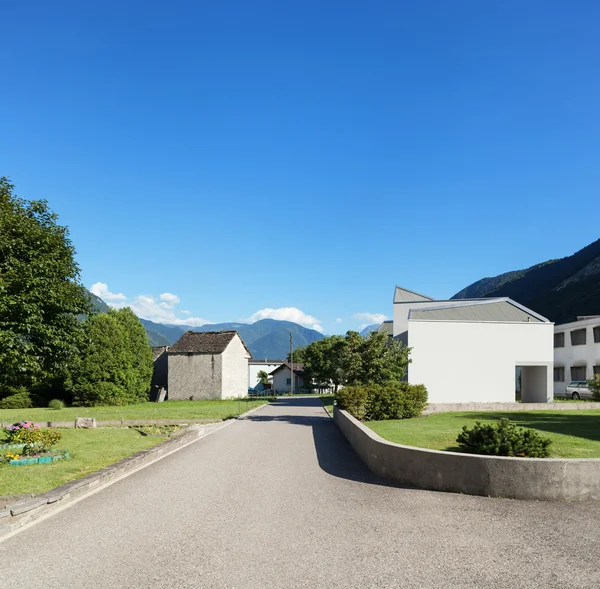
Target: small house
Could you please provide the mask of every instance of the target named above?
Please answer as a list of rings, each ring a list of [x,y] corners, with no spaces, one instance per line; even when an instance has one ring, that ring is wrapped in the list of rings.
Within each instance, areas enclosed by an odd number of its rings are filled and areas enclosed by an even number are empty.
[[[187,331],[168,351],[168,399],[173,400],[199,400],[237,398],[247,396],[248,361],[252,356],[237,331],[203,332]]]
[[[290,393],[292,389],[292,368],[289,362],[285,362],[278,367],[269,374],[273,377],[272,387],[276,394]],[[304,365],[299,363],[293,363],[293,379],[294,377],[293,388],[293,392],[299,392],[305,387],[304,378]]]

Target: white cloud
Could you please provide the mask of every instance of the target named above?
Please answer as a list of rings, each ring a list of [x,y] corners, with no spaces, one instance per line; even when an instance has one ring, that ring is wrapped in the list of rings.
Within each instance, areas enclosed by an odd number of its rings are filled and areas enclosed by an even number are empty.
[[[175,306],[181,301],[177,295],[170,293],[162,293],[157,299],[151,295],[139,295],[128,301],[127,297],[121,293],[117,294],[109,292],[107,284],[99,282],[90,287],[90,291],[101,298],[112,307],[117,308],[129,306],[138,317],[158,323],[181,325],[199,326],[211,323],[209,320],[199,317],[193,317],[187,316],[183,318],[179,317],[176,313]],[[186,315],[191,315],[191,311],[180,311]]]
[[[342,323],[343,319],[341,318],[336,318],[335,321],[335,323]]]
[[[363,322],[361,325],[361,329],[363,329],[369,325],[374,324],[379,324],[388,319],[388,317],[383,314],[377,313],[370,313],[365,312],[361,313],[356,313],[352,316],[357,320]]]
[[[160,323],[180,325],[185,325],[198,326],[207,324],[212,322],[203,318],[195,317],[189,317],[181,318],[176,315],[173,309],[174,303],[172,305],[165,301],[159,303],[153,296],[145,295],[138,295],[129,305],[133,311],[141,318]],[[169,295],[176,299],[179,300],[175,295]],[[161,295],[161,299],[165,295]]]
[[[108,289],[108,287],[106,283],[97,282],[91,286],[90,291],[91,292],[103,300],[108,303],[121,301],[125,301],[127,298],[124,294],[120,293],[111,293]]]
[[[171,293],[164,293],[160,295],[160,300],[164,302],[160,303],[162,307],[168,309],[172,309],[175,305],[179,303],[180,301],[179,297]]]
[[[321,321],[314,317],[306,314],[298,308],[292,307],[277,308],[279,309],[267,308],[255,312],[248,320],[249,322],[253,322],[268,318],[272,319],[290,321],[320,332],[323,332]]]

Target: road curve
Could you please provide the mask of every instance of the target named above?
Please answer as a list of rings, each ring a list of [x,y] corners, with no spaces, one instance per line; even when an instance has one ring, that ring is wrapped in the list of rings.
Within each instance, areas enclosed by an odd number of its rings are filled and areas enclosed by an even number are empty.
[[[81,588],[354,588],[596,588],[600,586],[600,505],[532,502],[482,498],[393,487],[374,477],[358,459],[316,398],[282,399],[41,522],[0,544],[0,586],[14,586],[19,579],[43,588]]]

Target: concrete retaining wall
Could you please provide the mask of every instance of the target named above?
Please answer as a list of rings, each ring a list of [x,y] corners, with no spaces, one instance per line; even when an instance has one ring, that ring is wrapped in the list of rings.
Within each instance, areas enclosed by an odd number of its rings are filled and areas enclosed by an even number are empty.
[[[394,444],[383,439],[350,415],[336,406],[334,410],[334,421],[357,453],[375,474],[401,484],[425,489],[506,498],[554,501],[600,500],[600,459],[535,459],[485,456],[430,450]]]
[[[429,404],[423,413],[423,415],[446,412],[481,411],[496,411],[500,412],[525,411],[547,411],[596,410],[600,410],[600,403],[596,402],[530,403],[515,403],[439,403]]]

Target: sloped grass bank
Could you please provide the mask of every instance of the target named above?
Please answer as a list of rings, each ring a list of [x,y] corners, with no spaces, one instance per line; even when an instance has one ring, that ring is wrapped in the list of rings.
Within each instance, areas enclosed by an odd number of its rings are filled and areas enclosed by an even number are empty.
[[[69,481],[80,478],[137,452],[148,448],[166,439],[166,436],[143,436],[134,430],[126,428],[100,428],[88,430],[61,429],[62,438],[56,448],[69,451],[71,459],[45,464],[21,466],[0,465],[0,496],[16,495],[45,492]]]
[[[582,410],[577,412],[554,411],[512,412],[457,412],[441,413],[413,419],[366,422],[365,424],[383,438],[392,442],[405,445],[438,450],[460,451],[455,440],[465,424],[470,428],[476,421],[487,422],[506,418],[521,427],[531,428],[544,437],[551,439],[550,456],[560,458],[600,458],[600,410]]]

